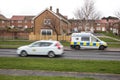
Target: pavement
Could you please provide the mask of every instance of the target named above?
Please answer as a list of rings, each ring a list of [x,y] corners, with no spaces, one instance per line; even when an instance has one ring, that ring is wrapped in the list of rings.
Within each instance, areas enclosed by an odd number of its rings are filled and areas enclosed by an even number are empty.
[[[120,52],[120,48],[107,48],[104,50],[102,51],[105,51],[110,52],[108,51],[113,52]],[[64,47],[64,50],[69,51],[74,50],[69,47]]]
[[[22,70],[18,69],[20,70],[16,69],[0,69],[0,75],[5,75],[20,76],[58,76],[71,77],[75,77],[82,78],[83,77],[94,78],[98,80],[120,80],[120,74],[116,74],[102,73],[92,73],[78,72],[66,72],[52,71],[48,71],[34,70]]]

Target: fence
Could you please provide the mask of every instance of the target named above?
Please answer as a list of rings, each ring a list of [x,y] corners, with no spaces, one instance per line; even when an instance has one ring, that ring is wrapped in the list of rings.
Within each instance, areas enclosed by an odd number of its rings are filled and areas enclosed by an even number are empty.
[[[51,40],[49,39],[53,40],[57,40],[57,36],[55,35],[49,35],[51,36],[46,35],[42,36],[44,35],[34,35],[32,32],[29,36],[29,40]],[[58,38],[59,41],[70,41],[70,36],[63,35],[59,35]]]
[[[26,40],[27,39],[28,41],[29,37],[29,33],[25,32],[12,32],[4,31],[0,31],[0,40],[17,40],[15,39]]]

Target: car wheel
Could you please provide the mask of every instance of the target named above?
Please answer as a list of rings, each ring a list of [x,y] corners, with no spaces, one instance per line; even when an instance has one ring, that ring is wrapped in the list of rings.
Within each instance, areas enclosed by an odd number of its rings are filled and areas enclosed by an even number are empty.
[[[78,45],[74,47],[76,48],[74,49],[79,50],[80,48],[80,46]]]
[[[22,57],[26,57],[27,56],[27,52],[25,51],[21,51],[20,56]]]
[[[51,51],[48,53],[48,57],[51,58],[55,57],[55,55],[53,51]]]
[[[99,48],[99,50],[104,50],[105,48],[102,44]]]

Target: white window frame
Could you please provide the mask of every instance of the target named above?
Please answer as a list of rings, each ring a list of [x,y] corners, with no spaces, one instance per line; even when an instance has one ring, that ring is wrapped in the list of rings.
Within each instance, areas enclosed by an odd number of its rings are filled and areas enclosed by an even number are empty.
[[[18,27],[22,27],[22,25],[18,24]]]
[[[25,24],[26,23],[29,21],[25,20]]]
[[[46,32],[45,35],[49,35],[47,33],[49,30],[51,32],[51,36],[53,32],[52,29],[41,29],[41,35],[44,35],[42,34],[44,30]]]
[[[51,23],[51,19],[44,19],[44,25],[50,25]]]
[[[100,31],[101,29],[101,27],[97,27],[96,30]]]
[[[34,22],[32,19],[31,21],[32,25]]]
[[[11,22],[12,23],[14,23],[13,19]]]
[[[2,23],[5,23],[5,21],[2,21]]]
[[[22,23],[22,20],[18,20],[18,23]]]

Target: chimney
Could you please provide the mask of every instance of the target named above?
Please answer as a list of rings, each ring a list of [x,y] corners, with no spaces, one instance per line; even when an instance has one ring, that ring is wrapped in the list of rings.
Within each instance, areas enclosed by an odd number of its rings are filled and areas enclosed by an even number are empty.
[[[50,10],[52,11],[52,6],[50,6]]]
[[[56,11],[57,15],[59,12],[59,8],[57,8]]]

